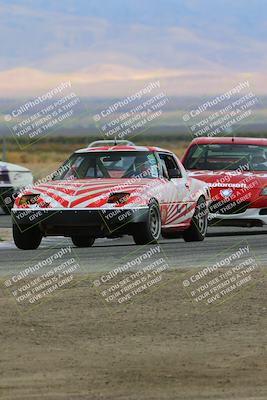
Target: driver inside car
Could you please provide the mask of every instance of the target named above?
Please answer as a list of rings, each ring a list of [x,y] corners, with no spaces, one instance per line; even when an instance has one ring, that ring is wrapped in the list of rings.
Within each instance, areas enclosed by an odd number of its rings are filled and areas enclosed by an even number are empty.
[[[127,177],[135,176],[136,177],[148,178],[152,178],[153,176],[151,169],[152,169],[152,165],[150,163],[147,159],[147,157],[139,156],[137,156],[132,164],[128,169],[124,176]]]
[[[266,171],[267,169],[267,160],[266,153],[263,151],[259,153],[252,156],[251,161],[252,170],[258,170],[258,171],[262,170]]]

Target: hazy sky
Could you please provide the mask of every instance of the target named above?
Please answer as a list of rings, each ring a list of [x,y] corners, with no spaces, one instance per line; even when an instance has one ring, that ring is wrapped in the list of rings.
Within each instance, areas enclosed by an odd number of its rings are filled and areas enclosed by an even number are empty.
[[[122,95],[142,86],[147,82],[159,79],[169,95],[214,94],[228,89],[247,78],[257,93],[267,94],[266,72],[267,68],[267,0],[21,0],[0,0],[0,13],[1,17],[0,32],[1,45],[0,52],[0,97],[7,97],[37,94],[69,78],[79,93],[87,96]]]

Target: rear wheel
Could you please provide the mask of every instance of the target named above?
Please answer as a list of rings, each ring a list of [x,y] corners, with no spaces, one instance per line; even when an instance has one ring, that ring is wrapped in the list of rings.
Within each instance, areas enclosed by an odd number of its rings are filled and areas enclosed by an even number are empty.
[[[192,218],[191,224],[189,228],[183,232],[183,237],[186,242],[197,241],[203,241],[206,235],[208,223],[208,211],[206,202],[204,198],[200,198],[197,203],[194,214]]]
[[[15,244],[19,249],[28,250],[37,249],[39,246],[41,242],[42,238],[42,234],[38,226],[32,226],[20,228],[17,224],[13,224],[13,237]]]
[[[156,201],[152,201],[149,206],[149,209],[147,219],[144,223],[137,224],[134,231],[133,238],[136,244],[141,245],[149,243],[156,243],[159,238],[161,231],[161,219],[159,207]]]
[[[84,247],[90,247],[94,244],[95,240],[95,238],[94,237],[82,236],[72,236],[71,238],[74,245],[77,247],[83,248]]]

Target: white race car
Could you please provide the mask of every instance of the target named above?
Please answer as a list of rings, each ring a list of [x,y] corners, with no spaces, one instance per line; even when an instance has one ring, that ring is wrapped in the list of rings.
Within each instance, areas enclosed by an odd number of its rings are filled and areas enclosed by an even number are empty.
[[[30,170],[24,167],[17,165],[5,162],[0,161],[0,206],[5,213],[10,213],[14,203],[15,199],[19,192],[22,189],[33,184],[33,178],[32,174]]]
[[[183,166],[172,152],[155,147],[117,146],[88,148],[75,152],[63,165],[52,181],[37,185],[23,192],[17,197],[12,211],[13,221],[13,235],[16,246],[21,249],[36,249],[44,236],[62,236],[70,237],[76,247],[90,247],[96,238],[103,237],[114,237],[124,235],[132,235],[136,244],[144,244],[157,241],[160,235],[171,238],[180,235],[187,241],[199,241],[205,238],[207,227],[207,213],[210,197],[208,185],[188,176]]]

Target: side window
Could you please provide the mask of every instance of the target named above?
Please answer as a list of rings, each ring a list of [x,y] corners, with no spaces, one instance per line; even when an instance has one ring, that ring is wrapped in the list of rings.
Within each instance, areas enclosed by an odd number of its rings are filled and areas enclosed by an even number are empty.
[[[172,155],[166,154],[159,154],[159,158],[160,157],[163,169],[163,176],[166,177],[174,177],[178,178],[182,177],[182,175],[179,167],[176,161],[173,157]],[[167,176],[165,176],[166,174],[167,172]]]

